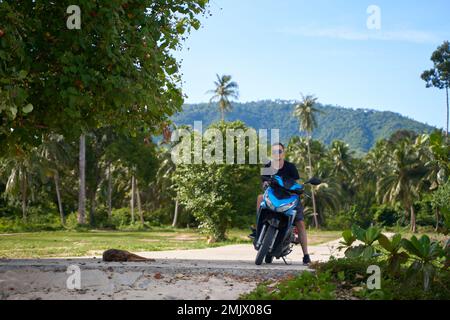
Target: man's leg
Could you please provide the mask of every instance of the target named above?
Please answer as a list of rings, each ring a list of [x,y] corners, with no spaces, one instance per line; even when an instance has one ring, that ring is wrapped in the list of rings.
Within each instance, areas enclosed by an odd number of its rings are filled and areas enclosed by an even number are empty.
[[[258,214],[260,206],[261,203],[263,199],[263,195],[261,193],[259,196],[258,194],[257,201],[256,210],[256,214]],[[251,226],[252,233],[248,236],[253,239],[256,237],[256,230],[257,226],[255,224],[255,227]]]
[[[305,224],[303,220],[297,220],[295,224],[297,228],[298,229],[300,242],[302,249],[304,255],[308,255],[307,242],[307,238]]]
[[[255,212],[258,212],[260,207],[260,205],[263,199],[263,195],[261,193],[259,196],[258,194],[257,201],[257,211]]]
[[[295,224],[298,230],[300,243],[302,248],[303,254],[304,254],[303,261],[304,264],[308,264],[311,262],[308,251],[307,244],[307,240],[306,229],[304,221],[303,207],[300,202],[297,208],[297,214],[295,220]]]

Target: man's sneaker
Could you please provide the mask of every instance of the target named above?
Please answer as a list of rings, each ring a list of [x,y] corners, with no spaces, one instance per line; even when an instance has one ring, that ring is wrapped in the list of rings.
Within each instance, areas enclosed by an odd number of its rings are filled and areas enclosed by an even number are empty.
[[[252,232],[248,237],[252,239],[255,239],[256,237],[256,229],[252,227],[250,227],[250,228]]]
[[[311,262],[311,260],[309,254],[305,254],[307,255],[304,255],[303,260],[303,264],[306,265],[310,264]]]

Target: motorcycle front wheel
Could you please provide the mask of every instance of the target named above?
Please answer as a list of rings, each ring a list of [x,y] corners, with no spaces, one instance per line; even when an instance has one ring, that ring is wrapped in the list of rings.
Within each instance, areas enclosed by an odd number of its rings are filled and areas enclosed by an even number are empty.
[[[268,254],[267,254],[265,258],[265,263],[270,264],[274,261],[273,260],[274,257]]]
[[[276,229],[272,226],[270,226],[266,232],[262,243],[259,249],[255,260],[255,264],[257,265],[261,265],[264,259],[268,254],[269,252],[270,246],[273,241],[274,235],[275,237]]]

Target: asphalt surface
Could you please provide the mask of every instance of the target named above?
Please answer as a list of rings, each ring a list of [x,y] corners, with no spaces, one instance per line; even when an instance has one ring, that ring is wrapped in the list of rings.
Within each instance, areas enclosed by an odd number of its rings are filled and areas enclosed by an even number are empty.
[[[274,260],[273,264],[254,265],[256,253],[252,245],[245,244],[205,249],[148,252],[137,252],[137,254],[156,260],[144,262],[104,262],[98,257],[35,259],[0,259],[0,299],[203,299],[236,299],[243,293],[251,291],[262,281],[278,279],[310,270],[301,263],[302,255],[300,247],[295,247],[286,264],[281,260]],[[337,249],[338,240],[316,246],[311,246],[309,250],[313,261],[327,261],[331,255],[340,256]]]

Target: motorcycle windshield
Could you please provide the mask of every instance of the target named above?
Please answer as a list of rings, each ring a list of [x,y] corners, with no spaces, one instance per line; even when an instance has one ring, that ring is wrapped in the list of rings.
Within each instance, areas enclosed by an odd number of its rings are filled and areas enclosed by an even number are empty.
[[[279,185],[289,190],[301,190],[303,189],[303,185],[299,184],[294,180],[286,178],[284,179],[279,176],[274,176],[275,179]]]
[[[286,198],[280,199],[276,197],[273,191],[273,189],[269,188],[267,193],[266,194],[270,201],[274,206],[276,208],[287,205],[290,203],[291,203],[296,200],[297,200],[298,196],[294,195],[292,195]]]

